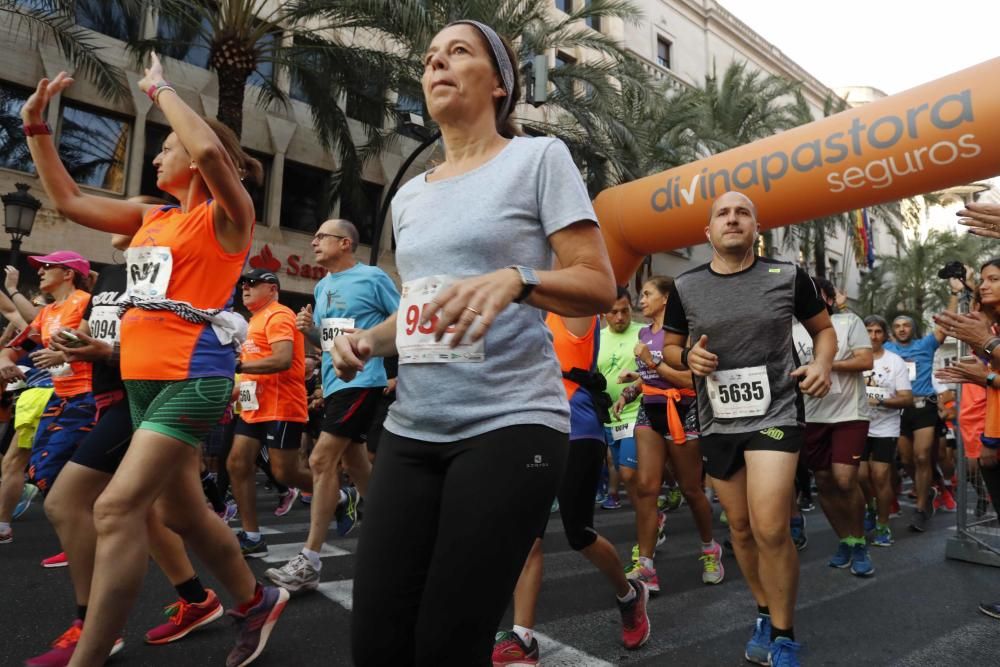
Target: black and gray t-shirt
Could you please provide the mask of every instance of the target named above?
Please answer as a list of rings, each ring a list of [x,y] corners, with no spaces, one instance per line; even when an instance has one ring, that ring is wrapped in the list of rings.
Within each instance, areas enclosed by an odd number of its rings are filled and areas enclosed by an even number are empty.
[[[119,328],[118,307],[125,295],[127,284],[126,265],[109,265],[101,271],[94,286],[91,299],[83,318],[88,321],[92,337],[110,344],[119,341]],[[109,362],[93,364],[93,392],[97,394],[124,389],[118,364]]]
[[[719,367],[710,379],[694,377],[702,434],[748,432],[778,426],[791,426],[803,421],[803,406],[796,380],[788,375],[797,367],[792,340],[793,317],[801,321],[814,317],[825,309],[809,276],[794,264],[757,257],[749,269],[733,274],[717,274],[706,264],[683,274],[677,278],[668,302],[664,322],[666,331],[690,336],[692,344],[707,334],[707,349],[719,356]],[[714,407],[734,413],[755,411],[754,406],[761,406],[768,388],[763,386],[765,369],[771,402],[761,415],[721,418]]]

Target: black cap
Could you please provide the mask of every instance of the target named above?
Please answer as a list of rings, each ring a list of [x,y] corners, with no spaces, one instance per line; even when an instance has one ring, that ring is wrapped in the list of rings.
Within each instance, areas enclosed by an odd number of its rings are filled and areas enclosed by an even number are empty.
[[[265,269],[255,269],[241,276],[240,279],[240,283],[251,281],[261,283],[270,283],[280,287],[280,283],[276,274]]]

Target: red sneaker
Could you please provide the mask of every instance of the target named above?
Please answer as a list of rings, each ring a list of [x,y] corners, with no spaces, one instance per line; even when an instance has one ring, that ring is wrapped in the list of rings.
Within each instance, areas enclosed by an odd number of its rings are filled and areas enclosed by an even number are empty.
[[[647,607],[649,592],[645,585],[640,581],[630,580],[630,584],[635,591],[636,597],[628,603],[618,603],[623,625],[622,640],[626,649],[633,650],[637,649],[647,642],[650,636],[650,623],[647,612]]]
[[[890,509],[890,518],[898,518],[902,516],[900,505],[898,499],[894,497]]]
[[[65,552],[60,552],[59,554],[46,558],[40,562],[43,568],[56,568],[68,566],[68,561]]]
[[[525,645],[518,635],[512,631],[501,631],[496,634],[492,657],[492,667],[531,667],[539,664],[539,648],[537,640],[533,637],[530,646]]]
[[[952,513],[957,511],[957,503],[949,487],[943,486],[939,488],[939,493],[935,501],[935,508],[947,512]]]
[[[26,667],[66,667],[79,641],[83,626],[83,622],[78,619],[73,621],[69,629],[53,642],[51,649],[45,653],[29,659],[24,663]],[[124,649],[124,641],[118,637],[108,656],[112,656]]]
[[[145,636],[146,643],[157,645],[166,644],[181,639],[193,631],[221,617],[224,613],[224,608],[212,589],[206,589],[208,596],[202,603],[189,603],[181,599],[165,608],[164,613],[168,621],[148,631]]]

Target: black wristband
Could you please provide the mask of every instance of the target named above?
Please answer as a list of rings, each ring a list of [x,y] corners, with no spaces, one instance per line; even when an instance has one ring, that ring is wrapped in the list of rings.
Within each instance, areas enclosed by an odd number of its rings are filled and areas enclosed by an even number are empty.
[[[680,357],[680,362],[683,367],[688,368],[688,360],[689,348],[683,348]]]
[[[17,290],[14,290],[9,293],[12,298],[15,294],[16,295],[21,293]]]

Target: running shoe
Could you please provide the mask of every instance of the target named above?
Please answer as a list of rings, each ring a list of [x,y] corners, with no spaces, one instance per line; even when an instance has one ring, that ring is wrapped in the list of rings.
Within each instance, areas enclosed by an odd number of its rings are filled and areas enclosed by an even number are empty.
[[[870,508],[866,508],[864,519],[863,530],[866,535],[874,532],[876,528],[877,518],[876,512]]]
[[[560,508],[560,504],[559,503],[558,498],[555,498],[552,503],[550,510],[550,513],[554,513],[558,512]]]
[[[725,572],[722,562],[722,548],[718,543],[713,540],[713,545],[711,549],[707,550],[703,550],[700,559],[703,565],[702,581],[706,584],[718,584],[723,581]]]
[[[658,511],[664,511],[667,507],[667,498],[665,494],[660,494],[657,499],[657,507]]]
[[[0,532],[0,544],[7,544],[13,542],[13,534],[12,529],[8,529],[8,530],[4,532]]]
[[[492,667],[532,667],[539,664],[539,648],[537,640],[533,636],[530,647],[526,645],[514,631],[501,631],[496,634],[492,657]]]
[[[666,538],[665,528],[666,516],[665,512],[658,512],[658,524],[656,546],[657,549],[665,542]]]
[[[871,543],[873,546],[884,547],[890,547],[893,543],[893,539],[891,529],[887,527],[877,527],[874,538]]]
[[[911,518],[910,527],[912,531],[922,533],[926,531],[929,517],[926,513],[920,510],[915,510]]]
[[[621,504],[619,498],[613,495],[608,495],[605,499],[601,504],[601,509],[608,510],[616,510],[621,508]]]
[[[978,609],[983,613],[995,619],[1000,619],[1000,600],[995,602],[983,602],[979,604]]]
[[[935,509],[949,513],[953,513],[957,511],[957,503],[951,491],[948,487],[942,487],[935,501]]]
[[[798,551],[804,550],[808,543],[808,539],[806,531],[806,521],[804,516],[791,517],[790,524],[790,530],[793,543]]]
[[[254,554],[266,554],[268,551],[268,546],[262,534],[258,539],[254,540],[249,537],[245,531],[240,530],[237,535],[242,555],[247,556]]]
[[[206,589],[207,599],[200,603],[189,603],[182,599],[164,608],[164,615],[168,620],[164,623],[148,631],[145,635],[145,641],[149,644],[160,645],[179,640],[195,630],[212,622],[224,615],[224,609],[216,594],[210,589]]]
[[[359,504],[359,493],[356,487],[349,487],[344,490],[347,497],[344,501],[338,504],[335,515],[337,524],[336,529],[338,536],[345,537],[350,533],[358,522],[360,517],[358,512]]]
[[[639,548],[638,544],[634,544],[632,548],[631,553],[631,562],[633,565],[638,564],[639,560]],[[632,566],[625,567],[627,573]]]
[[[65,552],[60,552],[60,553],[42,560],[41,563],[42,567],[47,568],[54,568],[65,567],[69,564]]]
[[[851,565],[850,570],[853,575],[861,577],[865,577],[872,576],[875,571],[866,544],[863,543],[854,545],[851,555]]]
[[[299,502],[307,506],[311,505],[312,499],[312,493],[301,492],[299,498]]]
[[[606,501],[609,495],[602,492],[598,492],[595,496],[595,505],[600,506]]]
[[[933,516],[936,511],[936,502],[939,495],[938,490],[933,486],[931,486],[928,496],[927,505],[926,503],[928,518]]]
[[[30,483],[25,483],[21,493],[20,499],[15,508],[12,515],[12,520],[16,520],[25,513],[33,501],[40,493],[38,487]]]
[[[800,644],[784,637],[780,637],[771,643],[770,658],[770,665],[773,667],[799,667],[800,663],[799,658],[799,653],[801,649]]]
[[[798,504],[800,511],[805,512],[809,512],[815,510],[815,505],[811,497],[803,497],[805,496],[799,498]]]
[[[684,502],[683,494],[678,486],[668,488],[666,495],[666,511],[673,511],[679,508]]]
[[[299,494],[299,490],[295,488],[290,488],[286,493],[280,496],[280,500],[278,505],[273,514],[277,517],[281,517],[287,514],[293,505]]]
[[[898,498],[894,497],[890,509],[889,518],[898,518],[902,516],[902,511],[899,503]]]
[[[234,500],[230,500],[225,503],[224,510],[216,514],[227,524],[236,518],[238,514],[238,505]]]
[[[228,656],[226,667],[242,667],[254,661],[264,649],[277,620],[283,612],[289,599],[289,593],[285,589],[268,586],[262,589],[261,601],[244,614],[232,609],[227,613],[236,620],[238,633],[236,644]]]
[[[83,622],[78,619],[73,621],[69,629],[52,643],[52,648],[45,653],[26,660],[24,664],[27,667],[66,667],[79,641],[83,626]],[[108,656],[114,656],[124,648],[124,642],[122,638],[117,638]]]
[[[657,573],[655,569],[644,567],[637,562],[626,571],[626,577],[631,580],[638,581],[644,584],[650,594],[661,592]]]
[[[771,626],[771,620],[769,615],[759,615],[756,620],[754,631],[745,648],[745,659],[750,662],[760,665],[770,665],[770,654],[771,644],[770,640]]]
[[[728,526],[729,522],[728,517],[725,511],[726,510],[722,510],[720,514],[720,522],[724,525]]]
[[[647,642],[650,636],[651,628],[647,610],[649,591],[641,582],[633,580],[629,582],[636,594],[632,600],[626,603],[618,602],[619,610],[621,614],[623,627],[622,636],[623,645],[629,650],[637,649]]]
[[[308,557],[301,553],[280,568],[270,568],[264,574],[270,581],[291,593],[315,590],[320,582],[320,572],[312,564]]]
[[[840,569],[846,568],[851,565],[852,547],[848,544],[842,541],[838,543],[838,548],[833,557],[828,561],[828,566]]]

